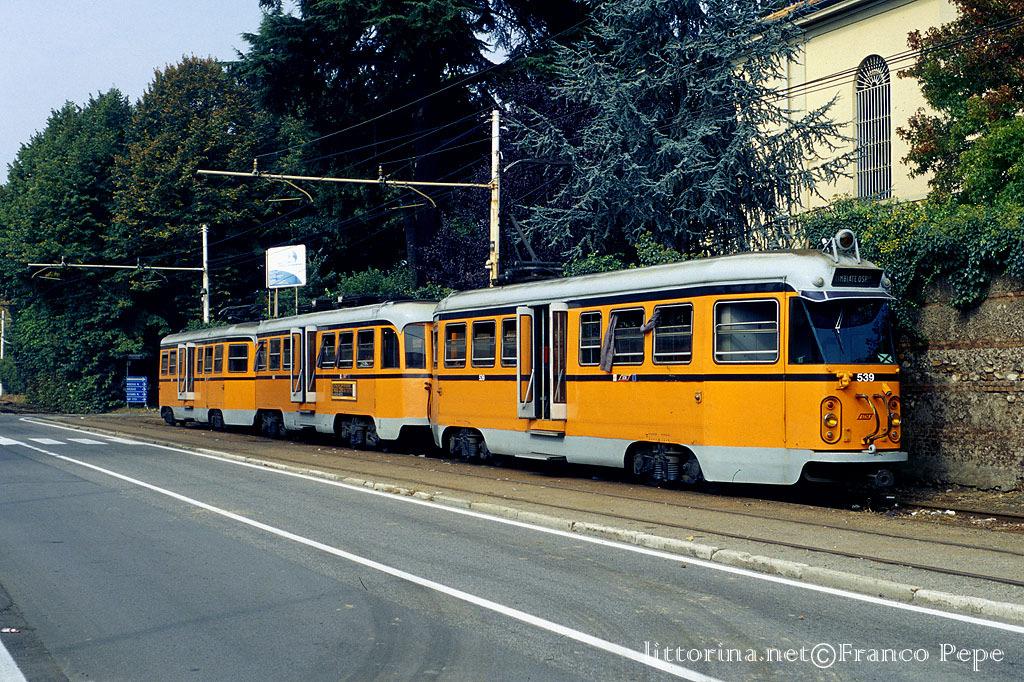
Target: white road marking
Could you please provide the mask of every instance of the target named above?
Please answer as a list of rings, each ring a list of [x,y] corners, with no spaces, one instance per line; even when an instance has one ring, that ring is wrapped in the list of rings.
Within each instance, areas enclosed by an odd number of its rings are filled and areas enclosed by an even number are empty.
[[[69,438],[66,440],[81,444],[90,445],[103,445],[107,442],[86,438]]]
[[[267,466],[181,448],[137,441],[124,441],[127,443],[175,452],[296,478],[381,497],[392,501],[429,507],[450,513],[489,521],[630,552],[703,567],[712,570],[774,583],[877,605],[1020,634],[1024,634],[1024,627],[978,617],[940,610],[813,584],[779,576],[763,573],[654,549],[537,525],[526,522],[493,516],[476,511],[449,506],[408,496],[394,494],[301,473],[286,471]],[[79,429],[23,417],[22,421],[64,430],[93,433]]]
[[[28,438],[28,440],[44,445],[65,445],[62,441],[46,438]]]
[[[0,446],[5,445],[21,445],[22,443],[17,440],[5,437],[0,437]]]
[[[718,682],[717,679],[698,672],[631,649],[534,615],[405,571],[249,518],[105,468],[29,445],[23,446],[66,462],[78,465],[238,522],[280,537],[321,551],[394,577],[466,602],[609,653],[625,658],[683,679],[699,682]]]
[[[2,641],[0,641],[0,680],[7,682],[26,682],[26,679],[5,647]]]

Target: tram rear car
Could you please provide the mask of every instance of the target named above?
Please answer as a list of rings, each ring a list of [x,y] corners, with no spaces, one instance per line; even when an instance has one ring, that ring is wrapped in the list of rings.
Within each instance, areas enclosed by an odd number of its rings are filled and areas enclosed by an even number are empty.
[[[882,272],[859,258],[856,241],[830,242],[828,253],[813,251],[746,254],[626,271],[453,294],[438,305],[434,321],[439,340],[430,417],[436,445],[465,458],[485,459],[493,454],[624,468],[651,481],[714,481],[789,485],[801,480],[869,477],[881,487],[892,482],[891,466],[908,458],[900,446],[899,372],[889,328],[889,297]]]

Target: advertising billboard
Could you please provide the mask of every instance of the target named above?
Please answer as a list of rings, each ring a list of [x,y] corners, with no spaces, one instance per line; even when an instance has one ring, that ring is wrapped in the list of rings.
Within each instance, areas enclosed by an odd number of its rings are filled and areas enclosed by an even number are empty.
[[[286,288],[303,286],[307,283],[306,262],[306,245],[292,245],[290,246],[271,248],[266,251],[266,286],[270,289]]]

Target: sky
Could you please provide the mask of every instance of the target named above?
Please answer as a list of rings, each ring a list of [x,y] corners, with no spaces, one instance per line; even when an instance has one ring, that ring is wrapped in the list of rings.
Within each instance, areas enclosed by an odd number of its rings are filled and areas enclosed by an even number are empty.
[[[178,62],[185,54],[230,60],[247,47],[240,34],[257,30],[261,16],[258,0],[0,0],[0,184],[6,181],[8,166],[15,158],[21,145],[45,127],[49,114],[69,100],[82,105],[92,95],[117,87],[134,102],[143,94],[156,69]]]

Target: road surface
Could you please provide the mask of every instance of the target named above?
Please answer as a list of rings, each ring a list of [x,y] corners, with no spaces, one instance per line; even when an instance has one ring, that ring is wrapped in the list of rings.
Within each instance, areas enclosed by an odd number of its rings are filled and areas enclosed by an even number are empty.
[[[11,415],[0,415],[0,582],[20,615],[21,633],[0,633],[0,679],[16,665],[30,679],[46,668],[37,658],[45,655],[70,679],[508,679],[821,679],[1024,679],[1024,628],[821,588],[628,545],[546,529],[435,504],[179,450],[58,427]],[[19,641],[30,634],[41,646],[24,648]]]

